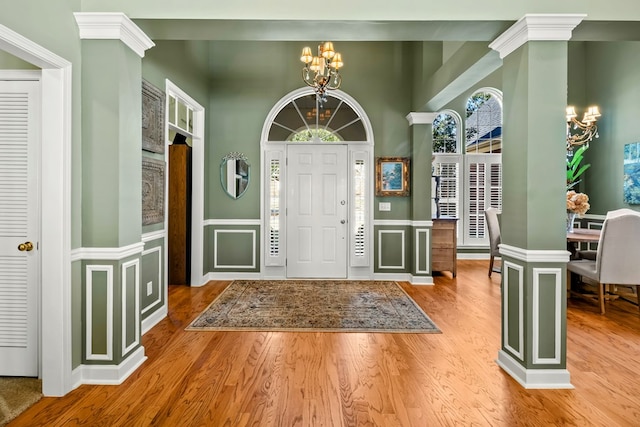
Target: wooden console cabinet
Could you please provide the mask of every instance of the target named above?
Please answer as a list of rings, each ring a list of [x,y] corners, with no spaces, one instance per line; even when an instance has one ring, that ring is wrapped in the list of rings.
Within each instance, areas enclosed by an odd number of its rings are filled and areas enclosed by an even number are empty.
[[[431,254],[432,266],[432,271],[450,271],[455,278],[456,274],[457,254],[457,239],[456,234],[457,218],[440,217],[433,219],[432,235],[432,250]]]

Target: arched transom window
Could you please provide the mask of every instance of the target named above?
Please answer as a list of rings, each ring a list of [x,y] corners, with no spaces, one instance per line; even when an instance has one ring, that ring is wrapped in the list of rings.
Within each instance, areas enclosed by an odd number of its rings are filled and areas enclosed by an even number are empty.
[[[338,98],[327,94],[325,102],[320,105],[315,94],[307,94],[294,99],[283,107],[278,113],[273,121],[269,130],[268,137],[268,142],[321,142],[366,141],[366,135],[365,128],[360,117],[349,104]]]

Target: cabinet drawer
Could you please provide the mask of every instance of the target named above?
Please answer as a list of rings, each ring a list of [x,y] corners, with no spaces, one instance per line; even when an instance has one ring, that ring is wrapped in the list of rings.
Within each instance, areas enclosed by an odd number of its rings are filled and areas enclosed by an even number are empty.
[[[435,266],[435,263],[444,263],[447,265],[451,265],[454,258],[454,254],[453,250],[434,250],[432,253],[432,262]]]
[[[432,245],[435,249],[436,247],[443,248],[441,247],[448,248],[453,248],[455,245],[455,237],[452,231],[445,231],[440,230],[432,232]]]

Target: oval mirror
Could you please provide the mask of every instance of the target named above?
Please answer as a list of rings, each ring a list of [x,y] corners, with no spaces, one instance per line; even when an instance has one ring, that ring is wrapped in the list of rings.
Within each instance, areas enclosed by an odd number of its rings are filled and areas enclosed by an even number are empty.
[[[220,169],[222,186],[227,194],[234,199],[237,199],[244,194],[249,184],[250,178],[250,165],[247,158],[244,154],[237,152],[232,152],[223,157]]]

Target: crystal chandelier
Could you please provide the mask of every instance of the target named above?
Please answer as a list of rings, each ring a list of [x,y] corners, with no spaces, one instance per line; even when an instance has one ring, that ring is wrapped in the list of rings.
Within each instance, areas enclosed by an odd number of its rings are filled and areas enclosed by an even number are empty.
[[[338,70],[343,66],[341,54],[335,51],[331,41],[321,43],[318,47],[318,55],[313,57],[311,47],[304,47],[300,59],[305,65],[302,70],[302,80],[309,86],[314,88],[318,98],[321,103],[326,100],[325,93],[327,89],[332,90],[339,88],[342,80]]]
[[[576,120],[577,114],[574,106],[568,106],[566,109],[567,133],[566,140],[567,146],[567,150],[571,150],[575,146],[588,145],[591,140],[599,137],[596,122],[601,115],[597,106],[591,106],[585,113],[582,121]],[[572,134],[572,129],[577,132],[573,133]]]

